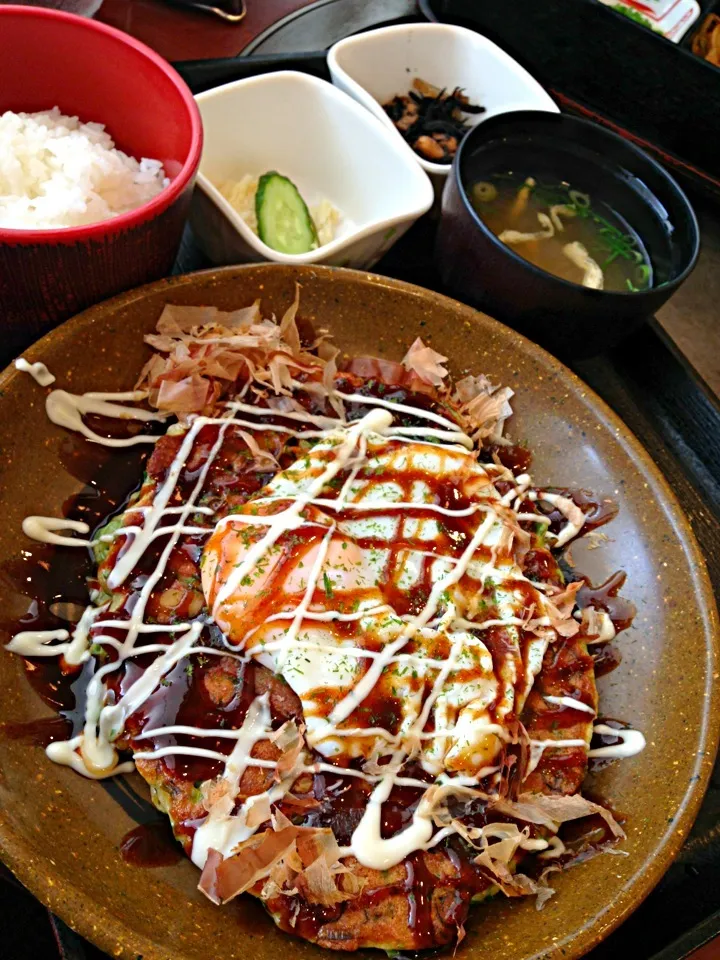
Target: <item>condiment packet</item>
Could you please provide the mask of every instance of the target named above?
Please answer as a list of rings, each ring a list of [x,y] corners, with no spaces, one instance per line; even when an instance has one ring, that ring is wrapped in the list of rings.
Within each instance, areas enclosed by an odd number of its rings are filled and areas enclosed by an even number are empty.
[[[700,16],[701,10],[698,0],[598,0],[603,4],[626,16],[630,19],[655,31],[674,42],[679,42]]]

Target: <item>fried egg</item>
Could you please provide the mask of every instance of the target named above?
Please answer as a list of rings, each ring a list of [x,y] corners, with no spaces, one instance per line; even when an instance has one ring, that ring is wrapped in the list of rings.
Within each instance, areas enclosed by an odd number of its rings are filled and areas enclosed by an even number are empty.
[[[281,676],[302,700],[309,745],[338,763],[381,756],[400,746],[419,757],[428,774],[460,773],[473,777],[492,763],[508,735],[505,720],[519,711],[541,663],[547,641],[536,636],[524,643],[517,625],[525,614],[529,590],[542,605],[542,594],[525,579],[512,553],[512,522],[486,468],[467,451],[421,442],[401,442],[369,433],[360,448],[326,484],[321,482],[339,449],[336,438],[322,441],[271,481],[253,500],[219,523],[203,554],[202,569],[205,597],[226,640]],[[300,505],[292,523],[285,519],[291,505]]]

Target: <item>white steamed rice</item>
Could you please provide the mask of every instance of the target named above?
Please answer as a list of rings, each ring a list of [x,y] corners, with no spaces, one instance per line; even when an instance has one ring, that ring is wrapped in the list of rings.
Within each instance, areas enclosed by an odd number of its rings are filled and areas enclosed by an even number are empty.
[[[142,158],[140,162],[115,148],[114,142],[101,123],[83,123],[76,117],[64,116],[57,107],[49,111],[30,114],[7,111],[0,116],[0,227],[14,229],[60,228],[98,222],[132,210],[152,199],[168,184],[161,161]]]

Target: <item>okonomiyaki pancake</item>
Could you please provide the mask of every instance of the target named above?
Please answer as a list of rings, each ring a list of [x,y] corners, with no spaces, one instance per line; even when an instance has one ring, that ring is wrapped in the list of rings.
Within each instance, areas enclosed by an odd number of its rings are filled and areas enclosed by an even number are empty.
[[[613,746],[592,747],[598,712],[594,651],[630,622],[558,561],[565,546],[611,517],[613,509],[584,492],[537,488],[528,472],[526,454],[502,437],[512,394],[473,374],[451,384],[441,356],[417,340],[402,364],[357,357],[341,370],[326,337],[302,341],[296,323],[297,300],[279,323],[261,318],[258,305],[230,314],[195,308],[167,308],[149,342],[156,350],[131,397],[49,396],[48,408],[59,421],[101,441],[78,412],[153,421],[168,428],[163,436],[133,434],[129,441],[154,444],[141,484],[88,541],[97,562],[90,604],[71,636],[18,634],[9,647],[24,656],[60,655],[67,675],[90,669],[82,727],[48,747],[49,757],[95,779],[137,767],[190,859],[201,869],[200,890],[219,905],[245,892],[258,897],[281,929],[330,949],[420,950],[461,940],[470,904],[492,895],[551,897],[548,875],[615,844],[624,834],[610,812],[580,794],[590,758],[630,756],[644,745],[639,731],[617,730]],[[569,820],[588,826],[566,835]]]

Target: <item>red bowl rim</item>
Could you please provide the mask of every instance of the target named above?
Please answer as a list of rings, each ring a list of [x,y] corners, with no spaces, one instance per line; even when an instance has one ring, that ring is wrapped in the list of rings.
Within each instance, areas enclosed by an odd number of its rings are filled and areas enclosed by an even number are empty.
[[[0,242],[19,243],[57,243],[82,241],[130,228],[153,217],[168,208],[184,190],[196,172],[199,165],[203,142],[203,129],[200,114],[192,93],[180,76],[166,60],[145,44],[124,32],[101,22],[51,8],[2,4],[0,8],[0,18],[9,14],[74,23],[87,29],[110,37],[130,47],[149,60],[170,80],[178,92],[188,112],[191,128],[190,145],[187,157],[181,169],[173,181],[154,198],[127,213],[81,226],[44,229],[17,229],[0,227]]]

